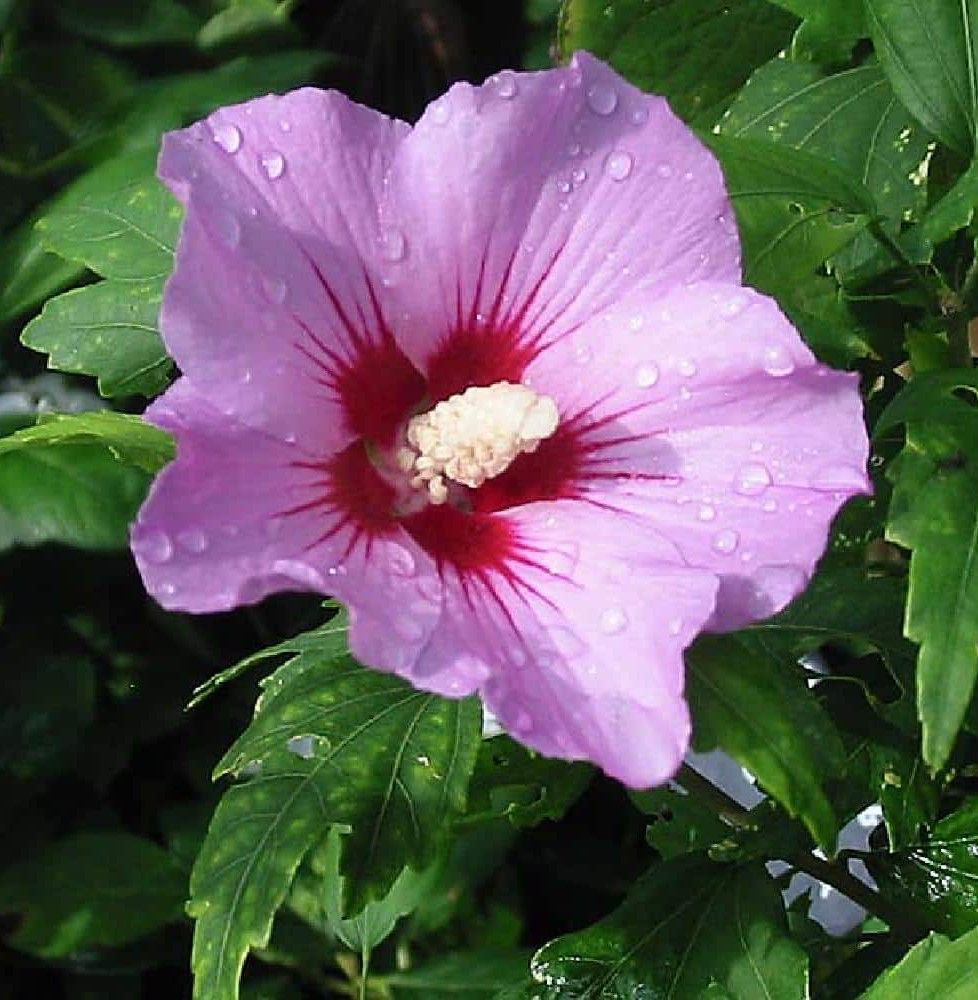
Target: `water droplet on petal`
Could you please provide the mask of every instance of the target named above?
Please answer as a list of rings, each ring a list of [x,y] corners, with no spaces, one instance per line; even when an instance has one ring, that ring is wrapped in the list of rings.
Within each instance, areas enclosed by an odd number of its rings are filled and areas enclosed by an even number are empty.
[[[647,108],[643,107],[637,107],[630,114],[630,120],[635,126],[640,126],[646,123],[649,118],[649,112]]]
[[[583,168],[577,168],[572,173],[572,180],[575,185],[581,185],[587,178],[587,171]]]
[[[670,634],[674,636],[678,636],[682,630],[684,622],[682,618],[677,618],[670,621],[668,628]]]
[[[178,533],[177,540],[180,545],[187,550],[193,553],[201,553],[207,549],[209,542],[205,533],[198,529],[189,529]]]
[[[151,531],[139,536],[134,545],[136,553],[150,562],[159,563],[166,563],[173,555],[173,546],[169,537],[163,531]]]
[[[282,132],[286,133],[290,132],[292,127],[290,122],[287,120],[282,120],[280,123],[280,128]]]
[[[604,162],[604,170],[607,176],[616,181],[622,181],[628,178],[632,171],[634,163],[633,157],[629,153],[622,151],[614,151],[609,153]]]
[[[836,464],[825,466],[817,470],[811,480],[811,485],[817,488],[829,490],[861,490],[866,488],[866,477],[862,470],[853,466]]]
[[[288,292],[288,284],[282,279],[274,276],[266,275],[262,278],[263,289],[268,299],[275,304],[282,304],[286,299]]]
[[[650,388],[658,382],[659,378],[659,370],[656,364],[649,362],[638,365],[635,371],[635,381],[638,387],[643,388]]]
[[[576,157],[581,154],[582,148],[580,144],[576,142],[569,144],[567,152],[570,157]]]
[[[293,736],[286,743],[287,750],[303,759],[312,759],[315,755],[315,751],[316,739],[313,735]]]
[[[387,552],[388,567],[394,576],[405,578],[413,577],[416,571],[416,562],[411,552],[397,543],[391,543]]]
[[[614,112],[618,104],[618,94],[612,85],[601,82],[597,82],[588,89],[586,96],[587,103],[592,112],[601,116],[608,116]]]
[[[761,493],[771,485],[772,479],[770,472],[766,466],[760,463],[749,463],[741,468],[737,474],[735,488],[737,493],[748,496],[754,496]]]
[[[644,318],[642,314],[638,313],[629,318],[628,326],[631,331],[637,331],[641,329],[644,323]]]
[[[724,316],[730,318],[734,317],[740,314],[747,304],[747,299],[741,295],[735,295],[724,304],[721,311]]]
[[[600,620],[600,627],[602,632],[608,635],[616,634],[622,631],[627,627],[628,619],[624,610],[619,607],[614,607],[605,610],[602,614]]]
[[[589,363],[593,358],[593,353],[589,347],[581,346],[575,349],[575,358],[578,364],[584,365]]]
[[[691,377],[695,375],[697,371],[697,366],[692,360],[683,360],[678,363],[677,367],[680,374],[686,377]]]
[[[735,551],[739,542],[739,536],[737,532],[729,529],[726,529],[717,533],[714,537],[712,545],[714,550],[722,554],[729,554]]]
[[[242,133],[235,124],[223,123],[214,127],[213,132],[213,140],[227,153],[232,154],[238,151],[242,144]]]
[[[704,503],[700,507],[697,514],[698,520],[705,522],[710,522],[716,519],[716,511],[715,507],[708,503]]]
[[[673,173],[672,167],[668,164],[663,163],[658,166],[656,172],[662,178],[670,178]]]
[[[763,368],[770,375],[774,377],[783,377],[791,374],[795,370],[795,365],[788,351],[780,345],[770,345],[763,351]]]
[[[762,504],[762,508],[765,512],[769,513],[773,513],[777,511],[778,505],[775,500],[771,499],[766,501]]]
[[[442,101],[431,106],[430,112],[432,121],[438,125],[443,125],[447,123],[451,117],[451,108],[447,102]]]
[[[407,251],[407,242],[403,233],[398,229],[391,227],[382,230],[379,238],[381,253],[386,260],[393,262],[399,262],[405,258]]]
[[[559,180],[556,185],[559,191],[564,194],[570,193],[572,186],[570,182],[566,180]]]
[[[518,92],[518,84],[516,76],[513,72],[507,70],[501,72],[494,77],[494,84],[497,95],[504,100],[512,99]]]
[[[276,152],[272,152],[263,154],[260,159],[261,165],[267,177],[271,180],[275,180],[281,177],[285,170],[285,160],[283,156]]]

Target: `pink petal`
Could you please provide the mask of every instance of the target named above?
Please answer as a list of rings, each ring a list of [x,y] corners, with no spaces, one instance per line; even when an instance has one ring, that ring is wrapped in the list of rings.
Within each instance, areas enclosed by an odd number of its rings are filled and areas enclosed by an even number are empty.
[[[613,515],[576,501],[532,504],[500,515],[510,523],[521,543],[506,572],[461,579],[450,571],[444,576],[444,616],[407,677],[418,686],[457,696],[479,687],[489,708],[520,741],[551,756],[593,760],[613,776],[635,787],[657,784],[675,772],[688,743],[689,721],[683,697],[683,651],[712,613],[717,580],[710,574],[684,567],[669,544],[630,515]]]
[[[433,563],[405,532],[394,526],[384,535],[359,534],[346,514],[320,502],[308,504],[322,495],[322,475],[305,467],[301,451],[220,412],[183,377],[146,412],[149,419],[177,435],[177,459],[159,474],[132,530],[132,549],[148,592],[166,608],[195,612],[221,611],[257,601],[271,593],[284,590],[304,590],[334,595],[351,606],[351,644],[369,662],[394,670],[415,659],[438,618],[441,601],[440,583]],[[411,616],[410,632],[391,628],[391,608],[406,608]]]
[[[516,331],[522,345],[571,330],[623,295],[638,289],[663,289],[679,281],[710,277],[739,281],[739,247],[720,169],[713,157],[660,99],[641,93],[588,53],[578,53],[568,67],[540,73],[503,73],[477,88],[460,83],[432,105],[396,152],[385,218],[405,238],[403,259],[390,263],[387,275],[406,321],[397,332],[403,351],[428,373],[451,335],[486,330],[487,354],[499,350],[500,331]],[[497,357],[480,363],[483,384],[496,377],[508,375]],[[434,397],[443,396],[435,376]]]
[[[732,629],[775,613],[804,587],[824,549],[831,519],[850,496],[871,491],[865,471],[868,446],[856,376],[833,371],[817,362],[773,301],[751,290],[723,284],[705,283],[679,288],[662,297],[634,296],[615,305],[576,334],[545,351],[528,369],[527,378],[538,391],[555,397],[564,419],[581,412],[596,424],[590,439],[603,443],[583,487],[615,508],[639,513],[673,542],[687,564],[715,572],[722,580],[712,629]],[[579,349],[584,344],[590,352],[586,364],[580,364]]]
[[[376,298],[380,232],[377,220],[383,178],[408,126],[358,106],[336,93],[308,89],[219,110],[203,122],[165,137],[159,173],[188,208],[174,273],[167,286],[161,316],[163,338],[180,367],[215,404],[245,422],[285,438],[306,435],[308,445],[335,450],[363,429],[351,425],[330,375],[383,341],[386,322]]]

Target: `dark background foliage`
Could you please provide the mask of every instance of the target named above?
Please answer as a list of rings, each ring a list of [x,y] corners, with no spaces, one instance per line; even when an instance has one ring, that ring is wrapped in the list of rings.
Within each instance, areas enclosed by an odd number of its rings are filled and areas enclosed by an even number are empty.
[[[247,1000],[329,997],[697,997],[776,1000],[978,996],[978,715],[972,695],[978,667],[978,390],[968,329],[978,310],[975,210],[978,205],[978,5],[968,0],[485,0],[0,0],[0,997],[227,999],[237,996],[236,963],[247,957],[239,995]],[[588,47],[638,85],[664,94],[720,157],[739,219],[748,282],[776,297],[822,360],[860,372],[873,439],[875,496],[845,509],[811,588],[773,621],[696,644],[687,661],[696,751],[723,750],[754,775],[767,798],[749,810],[691,767],[669,788],[631,796],[587,767],[537,759],[504,736],[482,741],[478,705],[408,695],[397,680],[349,668],[339,610],[289,594],[232,614],[194,617],[164,613],[146,598],[126,549],[127,525],[172,446],[135,417],[174,374],[156,330],[156,314],[181,215],[152,176],[161,134],[223,105],[313,82],[411,120],[455,79],[479,81],[502,66],[540,68]],[[316,778],[337,733],[356,728],[349,692],[367,690],[416,714],[370,723],[354,750],[368,778],[348,784]],[[870,911],[845,937],[831,937],[812,919],[806,894],[785,909],[779,892],[797,872],[823,880]],[[410,785],[417,835],[395,814],[365,849],[375,789],[393,773]],[[300,770],[323,803],[266,801],[260,778]],[[331,724],[309,722],[283,749],[267,736],[305,705],[334,707]],[[836,855],[838,831],[873,803],[868,843]],[[280,843],[259,825],[270,808],[290,822]],[[262,878],[228,874],[225,851]],[[876,888],[854,879],[854,859],[869,868]],[[255,713],[258,675],[274,670]],[[763,865],[777,859],[787,873],[774,879]],[[431,795],[432,771],[451,794]]]

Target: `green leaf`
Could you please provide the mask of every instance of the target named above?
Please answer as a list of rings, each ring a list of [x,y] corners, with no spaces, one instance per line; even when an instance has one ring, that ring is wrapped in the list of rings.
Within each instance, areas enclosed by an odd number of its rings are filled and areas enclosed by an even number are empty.
[[[780,893],[761,865],[736,866],[714,864],[697,855],[658,865],[639,881],[616,912],[586,930],[557,939],[538,951],[531,963],[536,995],[542,1000],[593,997],[627,1000],[642,996],[667,996],[675,1000],[698,1000],[706,996],[735,1000],[797,1000],[808,995],[807,956],[788,935]]]
[[[475,951],[446,955],[415,968],[383,977],[384,984],[392,987],[395,1000],[450,1000],[461,997],[467,1000],[492,1000],[499,991],[526,980],[530,956],[528,952]]]
[[[887,971],[861,996],[860,1000],[904,1000],[911,998],[942,1000],[972,1000],[978,993],[978,931],[974,931],[953,942],[941,935],[933,934],[913,947],[901,962]]]
[[[712,124],[733,94],[743,83],[751,68],[773,57],[787,45],[797,20],[760,0],[608,0],[568,0],[563,9],[559,34],[559,48],[564,59],[578,49],[586,49],[606,61],[638,87],[668,97],[673,108],[682,118]]]
[[[118,190],[135,177],[151,177],[154,171],[157,149],[130,153],[105,162],[68,185],[29,217],[0,244],[0,323],[24,312],[79,278],[84,272],[84,266],[75,261],[64,261],[48,251],[36,228],[39,219],[57,210],[74,208],[90,197]]]
[[[183,209],[155,177],[137,177],[114,189],[105,189],[86,195],[68,207],[62,206],[43,217],[38,224],[45,245],[63,257],[77,261],[104,277],[158,282],[167,277],[172,269],[174,251]]]
[[[45,958],[63,957],[88,949],[117,946],[134,941],[160,926],[181,920],[186,890],[185,875],[164,850],[152,842],[123,832],[82,833],[47,846],[28,859],[20,860],[0,873],[0,912],[22,916],[16,931],[6,939],[9,945]]]
[[[978,119],[978,79],[976,75],[976,45],[978,41],[978,6],[974,0],[865,0],[866,19],[876,51],[897,95],[910,112],[945,144],[966,157],[975,152],[976,123]]]
[[[898,852],[873,856],[871,871],[883,892],[903,904],[909,902],[920,910],[932,927],[955,937],[978,926],[978,799],[971,799],[953,813],[945,817],[934,826],[929,836]]]
[[[739,223],[745,258],[745,282],[769,293],[791,299],[798,285],[810,281],[816,268],[847,246],[864,228],[877,211],[870,193],[844,170],[823,158],[763,141],[712,134],[704,139],[720,160]]]
[[[344,623],[335,621],[271,649],[264,655],[293,657],[266,680],[253,722],[220,762],[215,772],[254,776],[224,793],[193,872],[191,912],[197,919],[194,949],[195,995],[203,1000],[231,1000],[236,994],[238,977],[248,950],[268,943],[273,918],[300,863],[333,823],[348,826],[340,868],[347,898],[344,911],[355,913],[388,891],[406,864],[420,871],[432,862],[464,807],[467,786],[481,737],[481,710],[477,700],[448,701],[414,690],[396,677],[364,669],[344,653]]]
[[[546,820],[559,820],[584,791],[595,773],[589,764],[541,757],[505,735],[482,741],[469,790],[468,807],[462,822],[466,825],[485,822],[505,816],[516,827],[530,827]]]
[[[43,414],[38,424],[0,439],[0,458],[13,453],[38,453],[45,450],[98,444],[109,451],[116,461],[137,467],[153,474],[174,458],[174,444],[169,434],[147,423],[141,417],[108,411],[95,411],[81,414]]]
[[[439,874],[437,865],[420,872],[410,868],[404,868],[384,896],[370,902],[358,913],[350,917],[343,917],[344,881],[339,871],[342,847],[342,831],[335,826],[328,836],[326,848],[315,867],[322,880],[324,911],[330,930],[348,947],[360,953],[369,953],[390,935],[400,918],[414,911],[431,891]]]
[[[839,736],[797,669],[769,653],[746,633],[735,637],[703,636],[687,653],[687,696],[692,711],[694,748],[703,752],[719,746],[756,775],[761,786],[809,829],[816,841],[827,851],[834,850],[839,824],[824,784],[844,768],[843,750]],[[776,713],[769,711],[772,704],[780,707]]]
[[[851,0],[772,0],[775,4],[804,19],[793,40],[792,51],[795,56],[821,63],[847,62],[856,43],[867,34],[862,3]]]
[[[873,193],[878,213],[899,228],[900,221],[915,217],[924,204],[926,192],[921,167],[929,157],[929,137],[897,100],[881,68],[873,63],[828,76],[812,65],[776,59],[754,73],[719,126],[724,135],[762,139],[800,149],[832,161]],[[857,259],[845,262],[848,270],[873,253],[881,252],[873,238],[863,233],[853,251]]]
[[[91,549],[125,549],[128,545],[128,528],[146,494],[150,479],[145,472],[120,462],[102,445],[74,443],[21,448],[0,455],[0,551],[15,545],[33,545],[55,542]],[[10,438],[0,438],[1,447]]]
[[[267,45],[278,44],[281,48],[281,41],[289,39],[294,40],[298,38],[298,33],[290,23],[289,16],[294,3],[289,0],[282,2],[275,0],[240,0],[216,13],[203,25],[198,34],[197,43],[202,50],[210,52],[259,41]]]
[[[937,246],[971,224],[978,206],[978,162],[974,162],[958,179],[949,191],[935,204],[931,206],[919,224],[905,233],[901,242],[909,258],[914,262],[925,263],[931,260]]]
[[[157,318],[162,292],[161,282],[130,282],[108,280],[68,292],[48,301],[43,310],[21,333],[21,342],[27,347],[49,354],[48,368],[97,376],[99,392],[106,397],[139,394],[152,397],[166,387],[173,367],[157,330]]]
[[[707,851],[715,844],[727,839],[733,832],[732,828],[722,821],[701,799],[679,787],[674,782],[660,788],[628,793],[633,802],[649,819],[646,835],[649,842],[666,861],[691,853]]]
[[[120,47],[154,46],[171,43],[192,42],[200,23],[198,16],[177,0],[68,0],[59,0],[55,6],[56,16],[60,24],[71,32],[104,44]]]
[[[909,594],[905,627],[907,636],[920,644],[917,666],[917,711],[923,727],[923,758],[934,769],[945,766],[973,694],[978,668],[978,508],[974,499],[978,492],[978,374],[961,371],[920,376],[908,385],[883,414],[875,431],[878,436],[897,423],[906,424],[906,446],[887,471],[895,486],[885,535],[889,540],[912,550]]]

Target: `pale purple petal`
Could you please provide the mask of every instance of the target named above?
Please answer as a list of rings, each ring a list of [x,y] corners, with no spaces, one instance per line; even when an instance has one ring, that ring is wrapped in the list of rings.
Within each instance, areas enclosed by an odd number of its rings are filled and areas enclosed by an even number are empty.
[[[739,281],[739,247],[718,162],[673,114],[664,99],[644,94],[583,51],[566,67],[541,73],[502,73],[478,87],[460,83],[431,105],[396,153],[384,215],[391,229],[403,237],[403,254],[387,268],[392,291],[408,320],[398,334],[403,351],[423,367],[458,326],[518,327],[523,342],[568,331],[623,295],[640,288],[666,288],[678,281],[705,278]]]
[[[564,416],[585,411],[600,424],[592,438],[612,442],[600,452],[598,476],[584,483],[614,507],[639,513],[674,543],[688,565],[715,571],[722,582],[712,629],[732,629],[774,613],[803,589],[824,549],[830,521],[850,496],[870,491],[865,469],[868,447],[856,375],[835,372],[818,363],[771,299],[737,286],[701,282],[657,298],[636,295],[615,305],[579,332],[591,352],[582,364],[575,335],[549,348],[528,368],[527,377],[537,391],[554,395]]]
[[[629,515],[615,515],[572,501],[535,504],[503,514],[521,540],[520,555],[509,563],[512,573],[496,574],[480,582],[446,576],[443,617],[414,666],[404,675],[420,687],[458,696],[479,688],[488,707],[519,740],[544,753],[570,759],[589,759],[627,784],[638,787],[656,784],[674,773],[688,742],[689,720],[683,697],[683,651],[712,613],[716,584],[712,574],[683,567],[671,545]]]
[[[220,110],[205,120],[165,138],[159,172],[188,209],[173,275],[168,283],[161,313],[161,331],[171,355],[215,405],[247,423],[286,438],[309,434],[338,447],[354,435],[325,377],[338,360],[353,360],[366,343],[380,340],[383,325],[370,294],[377,285],[378,207],[385,172],[408,127],[357,105],[338,94],[308,89]]]
[[[400,529],[384,537],[360,540],[341,514],[323,504],[300,510],[321,491],[320,476],[295,462],[304,458],[296,448],[219,412],[183,378],[146,412],[149,420],[176,435],[178,458],[159,474],[132,530],[132,549],[148,592],[167,608],[196,612],[223,611],[285,589],[332,594],[349,604],[353,620],[351,642],[369,662],[393,671],[414,660],[438,618],[441,600],[440,583],[432,560]],[[390,629],[390,608],[410,610],[411,634]]]

